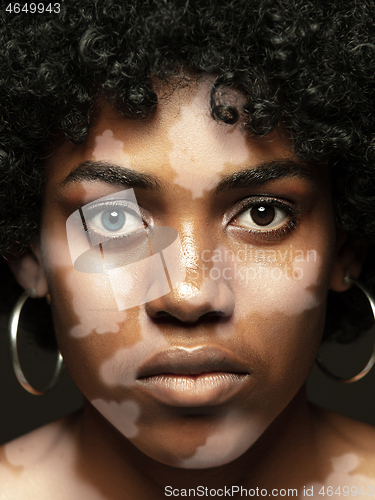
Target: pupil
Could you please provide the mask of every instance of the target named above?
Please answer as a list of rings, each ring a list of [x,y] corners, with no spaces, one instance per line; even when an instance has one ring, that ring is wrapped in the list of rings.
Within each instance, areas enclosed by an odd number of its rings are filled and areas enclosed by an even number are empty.
[[[110,214],[109,221],[112,225],[113,224],[117,222],[118,220],[118,214],[117,212],[113,212]]]
[[[265,207],[260,207],[256,210],[258,210],[258,216],[262,218],[265,218],[267,215],[267,211]]]

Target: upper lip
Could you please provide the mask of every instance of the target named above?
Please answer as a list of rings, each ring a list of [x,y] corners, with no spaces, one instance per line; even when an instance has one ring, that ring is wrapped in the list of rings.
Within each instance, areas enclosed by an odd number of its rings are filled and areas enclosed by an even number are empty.
[[[249,368],[233,353],[221,347],[207,345],[192,348],[182,347],[175,347],[158,352],[146,360],[137,373],[137,378],[140,378],[165,374],[186,375],[198,375],[203,373],[218,372],[223,372],[249,374]]]

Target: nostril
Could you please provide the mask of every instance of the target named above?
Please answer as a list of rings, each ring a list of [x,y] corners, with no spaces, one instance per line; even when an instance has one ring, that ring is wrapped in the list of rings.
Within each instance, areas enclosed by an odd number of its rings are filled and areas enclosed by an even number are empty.
[[[200,288],[196,289],[194,294],[187,296],[181,294],[181,286],[155,300],[150,301],[145,304],[145,311],[149,317],[157,321],[163,321],[174,322],[178,320],[180,324],[195,324],[199,321],[220,321],[225,317],[229,317],[233,312],[235,305],[235,301],[234,296],[230,288],[223,283],[214,283],[205,281]]]
[[[207,322],[215,321],[219,318],[222,318],[226,316],[225,312],[224,311],[214,310],[215,311],[210,311],[202,315],[199,319],[203,321],[209,321]]]
[[[159,311],[155,314],[154,318],[158,319],[171,318],[172,318],[172,315],[169,313],[165,311]]]

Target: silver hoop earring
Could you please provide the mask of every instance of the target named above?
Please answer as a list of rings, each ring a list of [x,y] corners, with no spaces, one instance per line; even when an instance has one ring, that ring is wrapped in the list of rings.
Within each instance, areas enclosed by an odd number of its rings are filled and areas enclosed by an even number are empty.
[[[375,342],[374,344],[373,351],[370,359],[362,371],[353,377],[346,379],[335,375],[329,371],[322,361],[319,354],[316,359],[316,362],[319,367],[327,376],[336,381],[344,383],[351,383],[359,380],[365,376],[371,369],[375,363]],[[367,288],[361,283],[357,280],[349,276],[344,277],[344,282],[347,284],[353,283],[359,287],[363,291],[367,298],[371,306],[371,307],[375,322],[375,300]]]
[[[10,352],[12,365],[17,379],[24,389],[30,393],[36,395],[43,395],[49,392],[57,385],[60,380],[64,367],[63,359],[59,350],[58,352],[58,357],[54,373],[51,382],[42,390],[38,390],[31,386],[27,380],[22,370],[18,356],[17,341],[18,327],[21,311],[24,304],[28,298],[36,298],[37,294],[36,289],[27,289],[20,297],[17,301],[11,313],[10,317],[8,330],[10,343]]]

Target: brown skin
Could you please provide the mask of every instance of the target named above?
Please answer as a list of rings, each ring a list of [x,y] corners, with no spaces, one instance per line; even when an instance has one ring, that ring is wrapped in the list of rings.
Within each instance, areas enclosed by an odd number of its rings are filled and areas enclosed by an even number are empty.
[[[279,132],[264,139],[249,139],[241,128],[214,123],[209,116],[207,90],[204,84],[173,92],[160,104],[156,114],[145,122],[129,121],[104,105],[95,127],[84,145],[76,146],[65,141],[46,162],[46,179],[40,242],[12,268],[23,287],[36,287],[39,297],[50,293],[58,343],[69,372],[86,398],[85,410],[72,423],[62,422],[58,428],[64,437],[57,442],[71,441],[78,456],[67,455],[81,482],[92,484],[103,498],[164,498],[164,485],[187,488],[199,485],[216,488],[238,484],[249,487],[299,488],[313,481],[323,481],[330,468],[330,457],[350,451],[369,457],[374,431],[369,427],[310,409],[302,386],[317,354],[323,329],[327,289],[341,291],[347,288],[343,283],[345,275],[359,276],[364,252],[341,232],[335,233],[329,178],[309,165],[310,179],[289,176],[251,187],[215,194],[216,183],[226,175],[270,161],[288,159],[298,162],[291,150],[287,137]],[[78,272],[73,268],[67,244],[66,218],[81,206],[125,188],[100,181],[79,181],[64,187],[60,184],[80,162],[96,159],[156,175],[164,187],[158,193],[134,188],[138,203],[152,218],[154,224],[176,228],[181,238],[182,254],[177,256],[188,270],[184,285],[153,301],[124,311],[101,312],[85,334],[78,338],[71,335],[76,326],[88,321],[84,306],[104,299],[102,277]],[[155,336],[156,345],[180,347],[217,346],[230,350],[247,366],[252,375],[239,393],[222,406],[201,407],[192,419],[185,408],[166,405],[143,392],[134,384],[125,387],[119,383],[108,385],[100,375],[101,367],[120,350],[124,352],[141,341],[146,332]],[[202,251],[224,248],[237,252],[251,245],[259,250],[302,251],[315,250],[320,260],[306,267],[306,281],[283,279],[269,283],[263,296],[256,291],[259,284],[252,282],[251,290],[242,283],[221,278],[215,282],[215,294],[210,293],[202,273]],[[290,200],[299,209],[295,228],[268,238],[246,232],[236,204],[244,198],[257,196]],[[238,444],[234,445],[234,455],[240,443],[248,440],[248,447],[228,462],[224,459],[217,467],[198,470],[181,468],[181,461],[192,458],[214,433],[235,442],[234,428],[239,430]],[[127,439],[89,403],[96,398],[114,402],[133,401],[141,412],[136,420],[137,434]],[[287,273],[293,271],[293,262],[289,259],[271,264]],[[223,141],[232,161],[224,161],[219,146]],[[356,443],[347,443],[346,438],[354,430],[360,438]],[[181,123],[184,136],[177,142],[171,130],[179,132]],[[251,269],[255,262],[247,257],[241,265]],[[296,293],[297,300],[290,303],[290,293]],[[211,450],[215,455],[222,453],[223,447]],[[197,179],[195,185],[191,182],[192,168]],[[203,315],[215,312],[208,323]],[[205,186],[197,195],[194,185]],[[194,300],[185,293],[186,289],[192,291]],[[106,333],[95,333],[97,326]],[[269,262],[257,263],[271,267]],[[53,454],[60,449],[56,443]]]

